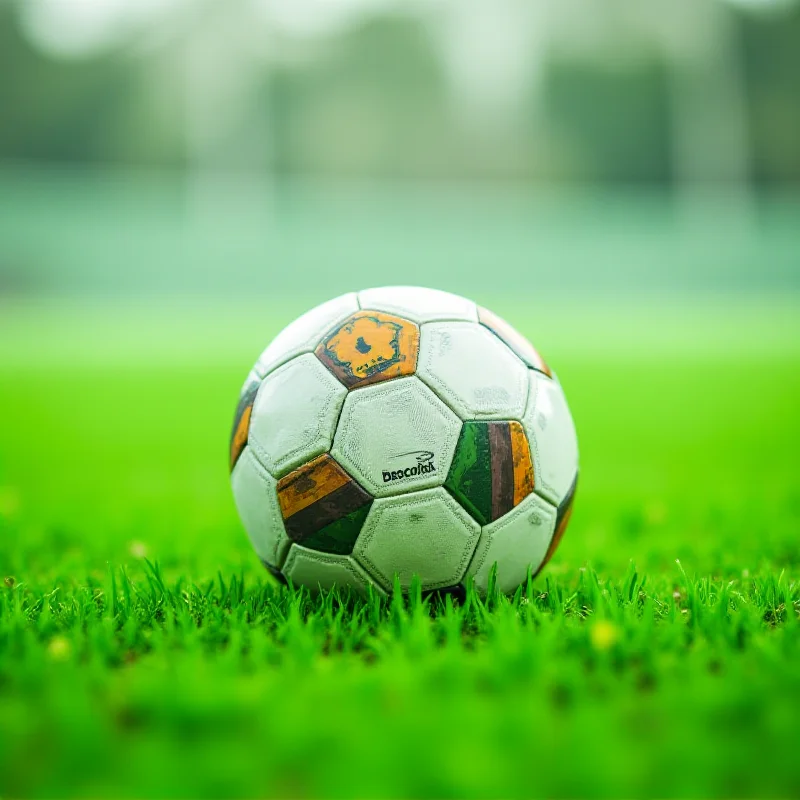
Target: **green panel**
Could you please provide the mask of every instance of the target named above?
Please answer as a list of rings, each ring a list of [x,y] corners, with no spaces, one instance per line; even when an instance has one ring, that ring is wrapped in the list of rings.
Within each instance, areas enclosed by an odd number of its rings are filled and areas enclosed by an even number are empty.
[[[307,548],[324,552],[343,555],[347,555],[351,553],[356,540],[363,526],[372,503],[369,502],[336,521],[329,524],[313,534],[302,540],[302,545]]]
[[[462,427],[453,461],[446,481],[445,486],[481,525],[487,524],[492,518],[492,496],[491,459],[488,424],[481,422],[466,422]]]

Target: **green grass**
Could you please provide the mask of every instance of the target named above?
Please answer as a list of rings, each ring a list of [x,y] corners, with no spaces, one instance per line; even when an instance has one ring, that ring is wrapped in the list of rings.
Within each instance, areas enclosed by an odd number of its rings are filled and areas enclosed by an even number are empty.
[[[262,309],[146,309],[30,305],[0,308],[0,675],[0,796],[415,796],[786,797],[800,794],[800,621],[800,486],[796,464],[800,437],[800,316],[792,297],[643,304],[629,301],[550,302],[533,316],[509,300],[480,298],[529,332],[558,370],[576,417],[581,447],[581,481],[571,528],[550,567],[516,598],[450,603],[309,596],[279,589],[262,572],[235,517],[226,471],[226,441],[236,393],[259,346],[308,301]]]

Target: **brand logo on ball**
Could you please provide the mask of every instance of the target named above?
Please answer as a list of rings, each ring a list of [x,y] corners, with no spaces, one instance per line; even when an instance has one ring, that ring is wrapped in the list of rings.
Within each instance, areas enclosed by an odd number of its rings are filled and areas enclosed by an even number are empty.
[[[392,460],[403,458],[413,458],[417,460],[413,466],[409,466],[402,469],[390,470],[383,470],[382,474],[384,483],[424,474],[428,474],[437,471],[434,462],[433,464],[434,453],[427,451],[413,451],[396,455]]]

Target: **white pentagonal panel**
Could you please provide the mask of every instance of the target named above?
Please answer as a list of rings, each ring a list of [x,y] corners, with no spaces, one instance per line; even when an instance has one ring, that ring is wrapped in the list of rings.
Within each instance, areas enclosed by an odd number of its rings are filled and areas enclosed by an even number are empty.
[[[351,293],[333,299],[312,309],[295,320],[280,332],[261,355],[256,363],[255,370],[260,376],[264,376],[293,357],[303,353],[312,352],[329,330],[359,308],[356,293]]]
[[[575,427],[562,388],[558,382],[531,370],[529,374],[530,386],[528,405],[523,419],[523,423],[531,448],[534,463],[535,491],[557,505],[562,502],[574,480],[578,469],[578,449]]]
[[[417,374],[464,419],[520,419],[524,412],[528,391],[527,369],[520,360],[497,336],[481,325],[461,322],[427,323],[421,327],[420,349]]]
[[[466,575],[474,577],[476,590],[486,593],[491,567],[497,562],[497,588],[504,593],[511,593],[526,580],[528,569],[533,575],[542,563],[554,532],[557,509],[535,494],[531,494],[510,512],[500,519],[484,527],[474,556]]]
[[[442,485],[448,473],[462,422],[431,390],[415,377],[395,379],[352,391],[347,395],[330,454],[366,489],[375,497]]]
[[[280,567],[290,543],[285,531],[278,501],[275,480],[256,459],[251,449],[247,447],[238,460],[231,477],[235,503],[244,527],[256,552],[261,559],[274,567]]]
[[[460,296],[439,290],[416,287],[399,286],[375,288],[361,291],[358,296],[361,308],[395,313],[407,319],[420,323],[437,320],[454,320],[477,321],[478,316],[476,304]]]
[[[424,591],[457,584],[463,577],[481,534],[480,526],[442,487],[374,501],[352,553],[387,590],[391,590],[396,574],[403,589],[408,589],[415,574],[419,577]]]
[[[263,381],[256,396],[249,429],[249,444],[257,456],[275,477],[279,477],[315,457],[329,451],[337,421],[347,390],[319,361],[313,354],[306,354],[295,358],[267,376]]]
[[[308,549],[293,542],[282,571],[286,578],[291,580],[295,586],[305,586],[313,591],[328,590],[334,587],[342,588],[351,587],[363,595],[367,595],[367,587],[371,584],[379,594],[384,594],[383,590],[367,575],[353,557],[325,553]]]

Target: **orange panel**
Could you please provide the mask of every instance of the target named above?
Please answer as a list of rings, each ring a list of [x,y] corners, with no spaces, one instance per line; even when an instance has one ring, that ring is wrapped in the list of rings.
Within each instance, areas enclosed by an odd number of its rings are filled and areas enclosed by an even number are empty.
[[[401,376],[413,374],[416,369],[419,346],[419,329],[417,325],[405,319],[377,311],[361,311],[352,315],[329,334],[317,348],[315,352],[320,361],[348,388],[354,388]]]
[[[568,526],[572,512],[571,505],[566,511],[560,521],[556,529],[543,561],[539,569],[540,572],[547,564],[558,547]]]
[[[544,558],[537,573],[541,572],[549,561],[559,545],[569,524],[571,518],[577,482],[577,475],[576,478],[567,494],[558,509],[556,528],[554,534]]]
[[[534,490],[534,476],[529,445],[522,425],[518,422],[512,420],[509,424],[511,441],[514,481],[514,494],[513,505],[516,506]]]
[[[479,307],[478,311],[480,323],[491,330],[496,335],[528,366],[552,377],[552,373],[549,367],[530,342],[508,323],[487,309]]]
[[[234,417],[230,441],[230,469],[233,470],[247,444],[253,406],[260,386],[260,379],[252,379],[242,390]]]
[[[230,456],[230,469],[233,470],[247,443],[250,420],[252,412],[252,405],[248,405],[244,410],[237,424],[231,441]]]
[[[277,486],[279,502],[284,520],[353,480],[331,456],[324,454],[280,479]]]

